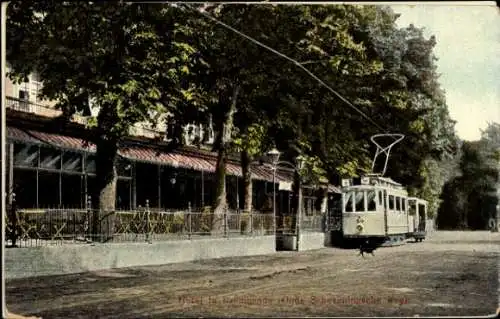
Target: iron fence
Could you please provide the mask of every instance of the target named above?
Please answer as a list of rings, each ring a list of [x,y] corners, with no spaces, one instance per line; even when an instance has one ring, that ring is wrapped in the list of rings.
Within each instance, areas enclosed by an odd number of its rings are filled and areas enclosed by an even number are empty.
[[[119,211],[108,213],[97,210],[73,209],[36,209],[24,210],[20,209],[13,214],[7,214],[6,232],[7,246],[24,247],[98,242],[146,242],[181,239],[190,239],[214,237],[273,235],[273,216],[269,214],[255,213],[242,213],[230,211],[218,214],[208,211],[155,211],[149,210]]]
[[[280,234],[296,234],[297,230],[303,231],[316,232],[321,232],[325,231],[326,227],[326,219],[325,215],[317,214],[318,215],[307,216],[303,216],[299,219],[294,215],[276,216],[276,232]]]
[[[315,215],[311,216],[303,216],[300,221],[300,231],[313,232],[322,232],[326,230],[326,215]]]

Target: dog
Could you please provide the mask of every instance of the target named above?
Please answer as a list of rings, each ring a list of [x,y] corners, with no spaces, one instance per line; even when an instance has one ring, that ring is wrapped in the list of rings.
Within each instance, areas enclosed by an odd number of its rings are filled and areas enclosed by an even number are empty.
[[[360,254],[364,259],[364,253],[368,253],[374,256],[374,255],[373,251],[377,249],[377,245],[373,243],[372,243],[368,240],[364,241],[366,242],[360,244],[360,249],[359,247],[360,253]]]

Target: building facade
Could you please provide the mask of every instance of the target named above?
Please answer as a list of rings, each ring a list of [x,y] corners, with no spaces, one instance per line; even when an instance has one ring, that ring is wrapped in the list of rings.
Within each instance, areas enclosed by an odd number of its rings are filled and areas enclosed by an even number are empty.
[[[97,196],[95,186],[95,146],[84,139],[87,133],[84,125],[86,118],[82,115],[76,115],[70,123],[63,123],[57,119],[61,112],[54,108],[55,101],[40,101],[37,96],[42,84],[34,74],[23,85],[16,85],[7,79],[6,88],[7,104],[7,157],[9,198],[15,201],[16,206],[22,208],[85,208],[88,204],[97,205]],[[185,146],[170,151],[165,134],[166,127],[160,125],[155,131],[143,123],[139,123],[130,130],[130,135],[120,147],[117,169],[118,175],[116,207],[120,210],[133,210],[141,206],[164,210],[184,210],[189,208],[196,210],[211,205],[214,199],[214,178],[216,154],[206,149],[188,145],[198,137],[208,144],[213,143],[213,130],[211,126],[188,125],[185,129]],[[253,186],[253,206],[256,211],[272,211],[273,179],[272,172],[260,166],[254,166],[252,170]],[[243,208],[243,183],[240,165],[238,159],[230,159],[226,168],[227,201],[230,209],[237,210]],[[292,193],[288,186],[292,182],[293,172],[284,168],[278,170],[276,181],[277,199],[277,212],[283,214],[291,213]],[[312,214],[321,208],[313,190],[305,190],[303,203],[305,214]],[[199,133],[208,134],[208,138],[201,138]],[[331,193],[339,190],[330,187]]]

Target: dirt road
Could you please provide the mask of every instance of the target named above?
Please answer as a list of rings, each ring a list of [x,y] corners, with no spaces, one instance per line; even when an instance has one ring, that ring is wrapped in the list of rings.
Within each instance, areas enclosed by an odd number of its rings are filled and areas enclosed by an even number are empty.
[[[360,257],[357,251],[328,248],[307,252],[281,252],[273,255],[241,258],[228,258],[188,263],[93,272],[84,274],[33,278],[7,282],[7,303],[11,311],[25,315],[34,315],[46,318],[155,318],[194,317],[345,316],[482,315],[493,314],[499,305],[498,290],[499,285],[498,264],[499,242],[492,242],[488,235],[462,235],[441,233],[422,243],[409,243],[403,246],[377,249],[374,256]]]

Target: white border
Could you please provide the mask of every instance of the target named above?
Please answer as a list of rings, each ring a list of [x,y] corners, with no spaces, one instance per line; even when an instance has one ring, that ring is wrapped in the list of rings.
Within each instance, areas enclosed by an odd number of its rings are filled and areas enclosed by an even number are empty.
[[[2,317],[7,318],[5,279],[4,273],[5,269],[5,246],[6,242],[5,237],[5,231],[6,227],[5,222],[6,218],[6,164],[5,166],[6,154],[5,150],[6,142],[6,115],[5,94],[6,50],[6,12],[9,2],[1,2],[1,9],[0,25],[1,32],[0,39],[0,67],[2,79],[1,80],[0,108],[1,134],[0,148],[1,150],[1,185],[0,189],[1,197],[1,203],[0,207],[1,211],[1,235],[0,233],[1,241],[1,249],[0,253],[1,261],[1,293],[0,291]]]

